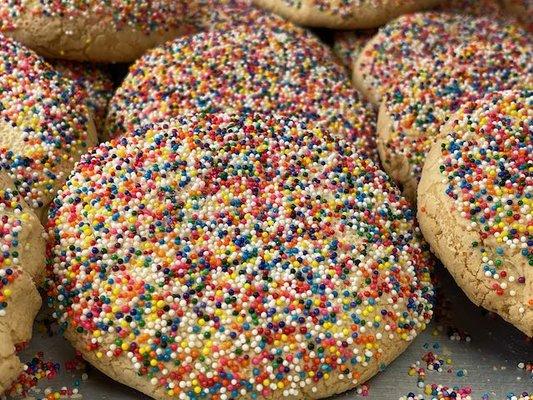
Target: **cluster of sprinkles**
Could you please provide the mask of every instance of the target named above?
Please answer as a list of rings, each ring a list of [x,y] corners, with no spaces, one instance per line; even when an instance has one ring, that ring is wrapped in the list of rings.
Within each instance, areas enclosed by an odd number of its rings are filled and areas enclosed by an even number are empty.
[[[473,400],[471,395],[472,391],[470,387],[449,387],[445,385],[437,384],[427,384],[424,389],[424,394],[416,394],[412,392],[408,393],[406,396],[402,396],[399,400]]]
[[[382,352],[394,342],[411,341],[431,318],[433,292],[429,276],[430,260],[409,206],[383,173],[368,159],[359,157],[353,144],[307,128],[299,119],[287,120],[250,115],[242,117],[207,115],[201,118],[181,119],[144,128],[99,146],[81,161],[53,206],[49,223],[51,277],[49,295],[68,334],[81,351],[90,353],[103,364],[124,362],[162,394],[181,399],[213,398],[223,400],[246,394],[251,398],[308,394],[314,398],[320,381],[343,381],[355,386],[368,378],[369,366],[382,366]]]
[[[479,234],[479,240],[471,243],[472,250],[481,254],[481,269],[490,282],[490,289],[500,296],[517,296],[517,302],[524,304],[517,308],[520,318],[533,313],[533,297],[530,289],[533,267],[533,209],[531,204],[533,196],[532,166],[533,144],[531,133],[533,94],[530,90],[495,93],[482,100],[465,105],[454,115],[449,132],[442,144],[440,170],[447,196],[454,201],[455,207],[469,223],[468,229]]]
[[[28,209],[18,192],[15,189],[3,186],[0,189],[0,290],[0,318],[5,317],[10,299],[13,293],[12,288],[12,284],[21,275],[20,252],[24,250],[21,241],[25,241],[20,235],[23,229],[23,225],[31,218],[28,213]]]
[[[100,139],[102,138],[108,106],[110,100],[114,92],[114,84],[110,73],[107,67],[95,64],[60,60],[50,60],[52,67],[79,85],[86,93],[86,102],[97,130]]]
[[[376,31],[374,30],[368,30],[364,31],[338,31],[333,34],[333,51],[341,61],[345,67],[351,70],[355,62],[369,40],[375,35]]]
[[[527,86],[532,83],[533,69],[531,44],[525,32],[510,25],[505,25],[490,19],[463,16],[457,24],[461,29],[463,39],[460,45],[432,57],[421,59],[412,71],[403,73],[403,81],[392,85],[388,90],[384,99],[384,112],[391,121],[389,129],[386,133],[380,132],[382,144],[385,150],[381,153],[384,169],[396,168],[400,165],[407,166],[409,172],[396,178],[406,189],[405,194],[413,200],[416,196],[415,192],[426,155],[441,127],[456,110],[464,103],[495,91]]]
[[[449,355],[443,356],[437,353],[441,348],[440,343],[436,342],[431,345],[427,343],[424,344],[424,349],[431,348],[431,351],[425,353],[420,360],[410,366],[407,373],[411,377],[417,377],[417,386],[419,393],[410,392],[398,399],[401,400],[472,400],[473,389],[469,386],[463,386],[455,385],[451,387],[446,385],[434,383],[427,383],[428,378],[434,373],[445,373],[449,374],[453,373],[458,378],[465,378],[468,374],[467,370],[463,369],[455,369],[451,366],[453,361]]]
[[[508,393],[503,397],[492,397],[488,393],[484,393],[480,396],[476,394],[472,386],[463,384],[459,385],[455,384],[451,386],[440,383],[428,383],[427,381],[441,373],[451,374],[458,379],[468,379],[468,371],[463,368],[453,368],[450,354],[443,357],[435,354],[442,347],[438,341],[432,344],[426,343],[422,346],[426,350],[431,347],[432,351],[427,352],[417,361],[410,366],[407,371],[408,376],[417,378],[417,390],[410,392],[398,399],[401,400],[471,400],[475,399],[490,400],[530,400],[531,398],[527,392],[521,392],[521,394]],[[527,370],[525,363],[519,363],[517,369]],[[517,377],[518,381],[522,377]]]
[[[193,2],[178,0],[134,0],[130,1],[116,0],[103,1],[99,0],[79,0],[43,1],[35,2],[31,0],[1,0],[0,5],[0,31],[8,32],[18,28],[19,19],[26,15],[42,17],[75,19],[82,18],[93,20],[103,20],[116,30],[120,30],[132,27],[148,34],[154,31],[171,29],[177,27],[182,27],[183,21],[190,17],[196,10]]]
[[[530,393],[524,391],[518,394],[510,393],[506,395],[506,399],[504,400],[532,400],[533,398],[533,393],[530,394]]]
[[[83,92],[73,81],[64,78],[36,54],[13,41],[0,35],[0,86],[2,90],[0,94],[0,118],[6,132],[0,140],[0,169],[8,173],[27,203],[34,208],[41,209],[51,201],[59,184],[65,180],[69,169],[88,148],[88,144],[95,142],[95,136],[88,116],[89,112],[83,100]]]
[[[349,80],[344,70],[334,62],[330,50],[311,34],[293,26],[276,17],[265,17],[260,25],[241,24],[228,31],[211,31],[175,40],[146,54],[131,67],[128,75],[111,102],[107,128],[111,137],[117,136],[146,122],[160,122],[193,111],[200,113],[216,111],[242,113],[257,112],[287,116],[298,116],[301,120],[327,130],[343,138],[350,137],[362,151],[375,156],[375,112],[350,86]]]
[[[32,399],[41,400],[71,399],[82,398],[79,389],[82,381],[88,380],[88,376],[84,371],[86,365],[82,358],[81,354],[77,353],[74,359],[66,361],[63,366],[59,362],[45,359],[43,352],[38,352],[29,361],[24,364],[24,370],[13,384],[6,394],[13,398],[28,398],[30,395]],[[52,382],[58,378],[62,370],[72,373],[81,374],[80,378],[74,381],[72,387],[63,387],[57,390],[50,387],[43,389],[38,388],[43,381]]]

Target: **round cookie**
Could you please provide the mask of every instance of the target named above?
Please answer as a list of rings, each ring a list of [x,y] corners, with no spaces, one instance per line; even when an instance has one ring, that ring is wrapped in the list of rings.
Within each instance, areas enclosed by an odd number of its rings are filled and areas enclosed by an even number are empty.
[[[86,102],[92,116],[98,135],[100,141],[107,139],[104,134],[105,132],[105,120],[109,102],[114,92],[114,84],[110,72],[106,66],[94,64],[60,60],[49,60],[53,68],[60,72],[68,78],[79,84],[86,92],[87,97]]]
[[[470,7],[460,8],[457,3],[451,3],[458,8],[448,8],[446,12],[427,12],[405,15],[382,27],[376,35],[369,41],[361,52],[354,66],[352,78],[354,86],[372,103],[379,107],[383,96],[391,86],[398,82],[405,82],[407,74],[411,73],[421,59],[427,59],[431,60],[445,57],[446,53],[464,45],[465,42],[487,41],[484,37],[484,22],[480,23],[479,32],[475,21],[471,17],[456,11],[472,11],[475,15],[476,7]],[[484,8],[493,20],[497,9],[488,5]]]
[[[33,321],[41,304],[41,299],[30,276],[41,278],[44,272],[45,260],[44,232],[39,220],[24,202],[5,173],[0,172],[0,243],[2,250],[0,261],[0,395],[7,390],[22,371],[23,366],[16,354],[15,346],[26,342],[31,338]]]
[[[472,301],[502,316],[529,336],[533,336],[533,235],[532,214],[533,184],[531,170],[533,163],[533,138],[531,130],[533,98],[532,91],[515,91],[493,93],[480,101],[464,104],[442,129],[442,136],[432,147],[423,170],[418,197],[418,214],[422,230],[434,251]]]
[[[383,167],[401,187],[405,196],[414,203],[416,199],[416,190],[426,155],[441,127],[456,110],[465,102],[479,98],[490,92],[515,88],[527,87],[533,83],[533,49],[526,32],[513,26],[500,23],[496,20],[485,18],[476,18],[463,16],[461,24],[463,32],[476,32],[475,38],[466,40],[461,44],[442,55],[420,61],[410,74],[404,74],[403,82],[392,85],[384,98],[378,115],[377,144]]]
[[[295,23],[306,26],[321,27],[336,29],[361,29],[377,27],[398,16],[407,13],[429,8],[438,4],[438,0],[374,0],[370,1],[352,0],[252,0],[255,4],[274,12]]]
[[[375,157],[375,112],[350,85],[344,70],[334,61],[330,50],[311,34],[276,17],[265,17],[260,24],[254,25],[243,24],[226,31],[211,31],[176,40],[149,52],[132,66],[129,73],[111,101],[107,124],[109,136],[114,137],[135,129],[146,122],[159,122],[191,112],[202,113],[213,110],[238,113],[259,111],[268,114],[272,113],[284,116],[298,116],[301,120],[342,137],[349,137],[356,141],[361,150]]]
[[[405,80],[405,75],[413,70],[420,59],[442,55],[448,48],[458,46],[459,33],[457,28],[464,16],[440,12],[425,12],[405,15],[393,21],[380,29],[378,33],[369,41],[360,53],[353,69],[353,85],[370,101],[378,107],[381,102],[382,97],[391,85]]]
[[[14,41],[0,35],[0,85],[2,89],[0,96],[0,170],[6,171],[25,200],[35,211],[42,221],[45,217],[47,208],[57,191],[62,186],[75,163],[90,146],[96,144],[96,135],[94,125],[90,117],[90,112],[85,104],[85,92],[74,82],[64,77],[37,55]]]
[[[370,47],[365,49],[367,44],[377,32],[372,30],[365,31],[341,31],[333,33],[333,40],[334,42],[333,49],[347,67],[351,70],[356,67],[356,62],[363,50],[371,51]],[[485,16],[489,15],[497,17],[501,17],[503,13],[497,0],[453,0],[440,5],[436,10],[479,16]],[[371,93],[370,97],[376,104],[380,102]],[[417,31],[408,33],[417,35]],[[364,84],[359,83],[360,86],[364,89]],[[404,18],[411,19],[411,15]],[[360,80],[359,74],[355,77]],[[403,30],[407,29],[404,24]],[[425,54],[429,54],[428,49]],[[432,41],[436,40],[433,36]],[[414,24],[419,26],[419,23]]]
[[[129,62],[139,57],[144,51],[179,35],[192,32],[195,28],[189,18],[196,10],[197,5],[195,1],[172,0],[136,0],[130,1],[114,0],[102,2],[101,0],[66,0],[62,1],[44,0],[40,1],[26,0],[0,0],[0,31],[11,36],[44,56],[79,61],[108,62]]]
[[[314,399],[345,391],[365,381],[396,357],[425,326],[431,316],[430,260],[408,205],[386,176],[370,159],[360,158],[354,145],[316,130],[308,130],[297,119],[287,120],[254,115],[235,117],[209,114],[201,118],[183,118],[144,128],[101,145],[83,158],[55,203],[49,224],[52,286],[51,295],[69,340],[95,366],[116,379],[157,399],[214,398],[275,398]]]

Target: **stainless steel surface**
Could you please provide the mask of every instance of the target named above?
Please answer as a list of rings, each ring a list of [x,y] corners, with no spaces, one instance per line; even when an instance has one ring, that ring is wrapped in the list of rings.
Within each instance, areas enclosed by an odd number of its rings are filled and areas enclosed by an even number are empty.
[[[335,400],[349,400],[358,398],[372,400],[395,400],[410,393],[423,394],[423,389],[417,388],[417,377],[408,375],[409,367],[418,360],[425,369],[426,364],[421,358],[431,350],[452,362],[448,365],[444,365],[443,372],[427,371],[425,384],[441,384],[449,386],[471,386],[473,399],[505,400],[509,391],[518,395],[525,391],[533,393],[533,377],[531,373],[517,367],[521,363],[533,362],[533,342],[496,316],[489,315],[469,302],[460,290],[446,273],[441,273],[442,291],[449,304],[444,307],[450,318],[447,324],[468,332],[471,337],[471,342],[451,340],[447,334],[445,324],[433,322],[394,363],[368,383],[368,396],[358,395],[356,390],[334,397]],[[22,353],[22,360],[28,360],[38,351],[43,351],[45,359],[61,363],[62,374],[53,380],[41,380],[40,388],[51,387],[59,390],[62,386],[73,387],[76,380],[81,380],[81,372],[71,373],[64,371],[64,362],[73,358],[75,353],[69,344],[59,336],[48,337],[45,333],[37,331],[30,347]],[[81,381],[80,392],[84,399],[97,400],[119,400],[134,399],[143,400],[148,398],[129,388],[114,382],[93,368],[88,367],[88,380]],[[40,399],[42,393],[33,396]],[[432,396],[425,396],[426,400]]]

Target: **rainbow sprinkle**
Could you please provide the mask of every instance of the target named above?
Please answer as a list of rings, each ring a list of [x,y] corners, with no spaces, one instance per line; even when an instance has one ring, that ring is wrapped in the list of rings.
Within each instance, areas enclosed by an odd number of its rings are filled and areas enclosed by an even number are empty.
[[[79,85],[81,89],[86,92],[86,102],[97,130],[99,138],[104,139],[103,134],[109,101],[112,97],[114,92],[114,84],[110,72],[106,66],[94,64],[62,60],[50,60],[52,67]]]

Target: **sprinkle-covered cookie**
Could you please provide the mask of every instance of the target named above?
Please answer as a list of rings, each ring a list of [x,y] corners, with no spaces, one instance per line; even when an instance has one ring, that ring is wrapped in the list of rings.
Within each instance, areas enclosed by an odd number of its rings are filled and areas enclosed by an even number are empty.
[[[97,0],[64,0],[60,1],[48,0],[37,1],[29,0],[0,0],[0,31],[13,37],[43,55],[54,58],[69,59],[78,61],[121,62],[131,61],[140,56],[144,51],[179,35],[196,31],[191,18],[199,6],[196,1],[172,0],[134,0],[130,1],[116,0],[105,1]]]
[[[362,31],[336,31],[333,35],[333,49],[335,53],[342,61],[348,69],[352,70],[355,66],[357,59],[367,44],[378,31],[372,30],[364,30]],[[467,14],[477,16],[493,16],[501,18],[505,15],[497,0],[453,0],[440,4],[437,10],[462,14]]]
[[[97,130],[99,139],[104,141],[105,121],[109,102],[114,92],[114,86],[111,75],[107,67],[95,64],[58,60],[49,60],[53,68],[60,72],[68,78],[79,84],[86,92],[86,102],[91,114]]]
[[[475,303],[499,314],[529,336],[533,336],[533,214],[532,210],[533,188],[533,138],[531,130],[533,118],[533,93],[529,90],[494,93],[481,100],[465,104],[451,118],[442,131],[443,135],[432,147],[423,170],[418,199],[418,210],[421,227],[432,248],[465,292]]]
[[[73,81],[65,78],[32,51],[11,40],[0,35],[0,86],[2,90],[0,94],[0,170],[6,171],[25,200],[36,211],[40,218],[45,217],[47,207],[58,189],[65,181],[71,169],[82,154],[86,152],[90,146],[96,143],[96,134],[89,110],[85,104],[84,91]]]
[[[22,370],[23,366],[15,353],[15,345],[28,341],[31,337],[33,320],[41,304],[41,299],[31,277],[39,280],[44,276],[45,256],[44,232],[38,218],[24,202],[11,181],[4,172],[0,172],[0,244],[1,248],[0,259],[0,395],[7,390]]]
[[[486,94],[494,91],[525,87],[533,84],[533,49],[526,32],[511,25],[505,25],[492,19],[484,18],[472,18],[463,16],[459,25],[466,39],[465,31],[475,33],[472,37],[441,55],[437,54],[431,59],[425,59],[419,62],[411,73],[404,73],[404,81],[391,85],[383,100],[378,119],[378,148],[384,169],[399,183],[408,198],[415,202],[417,185],[426,155],[441,127],[456,110],[465,102],[479,98]]]
[[[371,160],[359,157],[353,144],[306,127],[298,118],[287,120],[254,115],[233,117],[217,114],[149,126],[99,146],[82,159],[55,203],[49,224],[51,273],[54,277],[49,294],[71,342],[83,353],[84,357],[108,375],[157,399],[182,399],[279,398],[312,399],[338,393],[365,381],[398,355],[430,319],[432,290],[429,275],[429,259],[407,202]]]
[[[0,172],[0,242],[2,246],[0,257],[0,267],[10,267],[23,270],[38,284],[42,283],[45,273],[45,249],[44,230],[39,220],[33,211],[26,203],[5,172]],[[0,297],[0,316],[2,316],[2,301]]]
[[[307,26],[322,27],[337,29],[356,29],[377,27],[400,15],[431,7],[437,4],[439,0],[373,0],[369,1],[359,0],[252,0],[255,4],[272,11],[295,23]]]
[[[285,116],[293,116],[342,137],[348,137],[356,141],[362,151],[375,155],[375,112],[351,87],[344,70],[334,62],[330,50],[311,34],[275,17],[269,17],[259,26],[241,25],[227,31],[214,31],[176,40],[149,52],[131,67],[128,75],[117,91],[110,105],[107,128],[111,138],[148,122],[159,122],[194,111],[200,113],[216,110],[240,113],[247,112],[273,113]]]
[[[380,105],[383,95],[397,82],[403,82],[407,80],[406,75],[417,69],[417,64],[421,59],[438,60],[445,58],[445,53],[462,45],[466,42],[473,42],[484,39],[483,22],[478,28],[476,20],[461,14],[440,12],[426,12],[402,16],[380,29],[378,33],[365,47],[358,58],[353,71],[353,81],[355,86],[371,101],[376,105]]]

